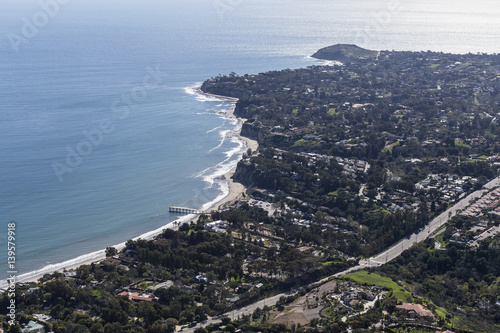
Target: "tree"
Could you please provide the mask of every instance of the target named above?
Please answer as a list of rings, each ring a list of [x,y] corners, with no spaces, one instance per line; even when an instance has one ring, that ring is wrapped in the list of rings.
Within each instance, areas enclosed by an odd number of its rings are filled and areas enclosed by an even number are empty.
[[[175,330],[170,329],[166,323],[161,321],[157,321],[154,323],[148,328],[147,332],[150,333],[157,333],[172,332]]]
[[[168,318],[166,321],[167,326],[169,330],[175,330],[175,328],[178,324],[178,320],[174,318]]]
[[[117,255],[118,253],[117,249],[113,247],[107,247],[105,251],[106,255],[106,257],[111,257]]]
[[[89,268],[87,265],[83,265],[77,268],[77,276],[78,278],[83,280],[87,279],[90,273],[90,269]]]
[[[208,333],[208,331],[204,328],[199,328],[195,329],[194,333]]]
[[[104,333],[119,333],[123,332],[123,328],[121,324],[117,323],[118,322],[110,323],[108,322],[104,327]]]
[[[92,333],[104,333],[104,328],[102,324],[98,322],[96,322],[91,326],[90,331]]]

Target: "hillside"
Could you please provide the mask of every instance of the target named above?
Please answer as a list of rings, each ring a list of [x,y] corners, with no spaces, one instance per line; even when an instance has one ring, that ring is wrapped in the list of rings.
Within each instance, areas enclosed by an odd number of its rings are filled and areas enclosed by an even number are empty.
[[[367,50],[352,44],[338,44],[326,47],[319,50],[311,56],[318,59],[327,60],[347,61],[362,58],[376,58],[378,51]]]

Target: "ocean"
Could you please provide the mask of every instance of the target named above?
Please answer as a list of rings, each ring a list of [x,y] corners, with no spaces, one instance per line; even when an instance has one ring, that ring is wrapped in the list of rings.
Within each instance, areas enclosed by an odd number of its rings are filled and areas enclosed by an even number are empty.
[[[1,225],[0,279],[7,278],[7,239],[8,223],[15,221],[15,270],[21,280],[92,259],[103,253],[104,247],[117,245],[135,237],[150,237],[179,217],[168,212],[171,205],[204,209],[227,196],[229,186],[218,178],[235,167],[246,147],[234,134],[237,124],[228,114],[235,102],[206,97],[196,93],[196,88],[205,80],[223,73],[251,74],[272,70],[303,67],[322,63],[309,57],[319,48],[338,43],[347,43],[378,50],[427,50],[458,53],[500,53],[500,3],[493,1],[362,0],[349,2],[337,0],[242,0],[138,1],[4,0],[0,4],[0,216]]]

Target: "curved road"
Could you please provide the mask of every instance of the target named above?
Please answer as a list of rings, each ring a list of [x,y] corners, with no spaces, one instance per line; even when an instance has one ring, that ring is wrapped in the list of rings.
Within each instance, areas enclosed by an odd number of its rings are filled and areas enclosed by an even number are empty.
[[[320,280],[310,285],[322,284],[334,277],[338,277],[361,269],[380,266],[392,260],[401,254],[405,250],[409,248],[416,243],[430,237],[453,216],[466,207],[470,205],[472,201],[479,198],[492,189],[500,185],[500,177],[497,177],[488,183],[480,190],[474,192],[464,198],[432,220],[429,224],[418,233],[413,234],[409,237],[402,240],[385,251],[371,258],[360,260],[359,264],[346,270]],[[280,297],[285,296],[290,296],[290,293],[282,293],[249,305],[240,309],[229,312],[221,316],[233,319],[243,315],[251,314],[258,308],[262,308],[265,306],[272,306],[276,304]],[[213,317],[204,322],[199,324],[195,327],[182,329],[177,331],[190,333],[199,327],[204,327],[210,324],[220,322],[220,317]],[[311,285],[301,287],[304,288]]]

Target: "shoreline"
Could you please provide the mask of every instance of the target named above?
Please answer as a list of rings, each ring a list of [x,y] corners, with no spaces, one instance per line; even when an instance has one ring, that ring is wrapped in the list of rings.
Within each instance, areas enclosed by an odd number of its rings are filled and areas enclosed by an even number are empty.
[[[223,198],[204,210],[203,213],[208,213],[217,211],[229,203],[238,199],[245,193],[246,188],[243,184],[236,182],[232,179],[237,167],[236,166],[224,175],[225,181],[228,182],[229,190],[228,194]],[[97,257],[90,259],[61,268],[58,268],[51,271],[43,272],[36,274],[36,270],[24,274],[34,273],[35,276],[24,279],[18,277],[17,283],[38,283],[39,279],[48,274],[52,274],[56,272],[66,272],[75,270],[82,266],[98,263],[106,259],[105,248],[94,252]],[[237,120],[235,132],[235,136],[244,143],[246,149],[250,148],[252,152],[257,151],[259,146],[257,141],[241,135],[241,129],[246,119],[234,116],[235,106],[231,111],[227,113],[228,116]],[[140,238],[150,240],[154,239],[160,235],[164,229],[177,229],[180,225],[198,220],[199,215],[195,215],[180,223],[176,224],[179,220],[177,219],[157,229],[145,233],[145,234],[152,233],[152,235],[145,237],[137,237],[132,239],[138,239]],[[239,99],[202,92],[200,85],[195,91],[199,94],[209,97],[236,102]],[[111,245],[120,251],[125,242],[115,245]],[[92,254],[93,253],[81,255],[83,256]],[[4,288],[0,286],[0,291]],[[75,260],[77,257],[69,260]],[[64,261],[58,264],[60,266]],[[96,254],[102,252],[100,255]]]
[[[222,199],[206,209],[204,212],[208,213],[220,210],[224,206],[229,203],[238,199],[246,191],[246,187],[242,184],[234,181],[232,178],[236,170],[237,166],[236,166],[224,175],[225,181],[227,181],[229,186],[229,193]],[[235,116],[235,107],[233,107],[231,111],[226,114],[232,118],[237,119],[237,132],[235,135],[238,139],[244,142],[247,149],[250,148],[253,152],[257,151],[259,145],[257,141],[241,135],[242,126],[247,119]],[[196,93],[204,96],[237,102],[239,98],[230,97],[202,92],[201,85],[195,89]],[[191,220],[196,220],[197,216]]]

